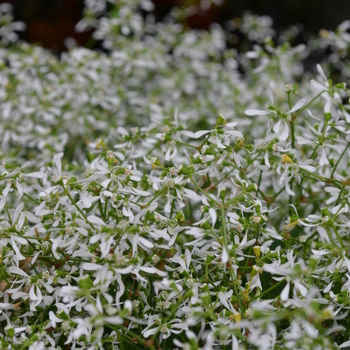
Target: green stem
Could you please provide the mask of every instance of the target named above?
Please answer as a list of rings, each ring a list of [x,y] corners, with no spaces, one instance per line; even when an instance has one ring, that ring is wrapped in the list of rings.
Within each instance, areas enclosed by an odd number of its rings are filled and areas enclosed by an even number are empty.
[[[340,244],[343,249],[345,248],[342,240],[341,237],[338,232],[336,228],[336,226],[337,225],[333,224],[333,229],[337,237]]]
[[[210,196],[209,197],[208,193],[203,190],[195,181],[190,175],[189,177],[191,181],[199,191],[205,195],[209,200],[214,201],[215,201],[215,203],[219,205],[219,203],[214,199]]]
[[[260,294],[258,297],[252,299],[251,301],[253,301],[257,299],[258,299],[264,295],[268,293],[279,286],[284,282],[286,281],[284,280],[282,280],[278,282],[271,287],[261,293]]]
[[[100,199],[98,202],[98,203],[101,216],[104,221],[106,221],[105,218],[104,212],[102,207],[102,203]]]
[[[348,149],[350,145],[350,144],[349,142],[347,146],[344,150],[340,156],[331,174],[331,178],[333,178],[333,176],[340,162],[340,161]]]
[[[283,192],[285,188],[283,187],[282,189],[273,196],[274,202],[278,196]]]
[[[229,271],[232,282],[233,287],[236,298],[237,298],[241,313],[242,319],[244,318],[244,314],[245,310],[244,310],[242,302],[237,289],[238,282],[233,269],[230,265]],[[229,253],[227,238],[226,226],[225,217],[225,213],[224,206],[221,206],[221,223],[222,233],[224,240],[224,249],[226,249],[227,253],[228,255]]]
[[[292,143],[292,147],[294,150],[295,146],[295,132],[294,121],[294,117],[292,114],[291,127],[291,131]]]
[[[12,221],[9,211],[7,207],[6,201],[5,200],[4,208],[7,214],[10,225],[12,226]],[[3,193],[1,189],[0,188],[0,193],[2,197],[3,195]]]
[[[338,205],[340,200],[345,187],[346,186],[343,186],[340,191],[337,199],[335,205],[336,207]]]
[[[340,249],[337,245],[332,236],[332,234],[329,229],[328,230],[325,226],[325,229],[330,240],[333,245],[334,246],[338,249]]]
[[[301,113],[311,105],[316,99],[322,95],[325,91],[320,92],[318,95],[317,95],[308,103],[302,108],[298,111],[295,114],[295,116],[299,115]]]
[[[208,134],[210,135],[206,137],[202,144],[198,147],[197,146],[197,150],[201,150],[202,148],[209,139],[211,136],[211,134]]]
[[[259,151],[255,158],[251,159],[247,164],[247,169],[248,167],[248,166],[252,164],[264,151],[260,150],[262,151]]]
[[[293,115],[291,115],[291,119],[292,117],[290,124],[291,122],[291,131],[292,145],[291,143],[293,150],[295,147],[295,131],[294,122],[295,116]],[[290,94],[290,92],[288,92],[288,100],[289,108],[292,109]]]
[[[175,140],[172,141],[174,141],[178,144],[182,145],[196,149],[198,148],[194,145],[189,144],[187,143]]]
[[[163,187],[150,201],[143,205],[140,206],[144,208],[145,208],[149,206],[152,202],[162,194],[164,193],[167,188],[168,187]]]
[[[23,193],[25,197],[26,197],[30,200],[36,204],[39,204],[39,201],[36,200],[32,197],[26,193],[25,192]]]
[[[6,202],[4,206],[4,207],[7,214],[10,225],[11,227],[12,225],[12,221],[8,208]]]
[[[65,192],[72,203],[83,217],[84,218],[86,223],[93,229],[94,229],[94,226],[88,221],[86,216],[84,212],[82,210],[77,204],[69,192],[68,188],[65,188],[63,185],[63,190],[64,188]]]
[[[309,175],[314,177],[319,181],[331,182],[332,183],[337,186],[341,188],[343,185],[341,181],[332,178],[328,178],[323,176],[317,175],[305,169],[301,169],[301,170]]]

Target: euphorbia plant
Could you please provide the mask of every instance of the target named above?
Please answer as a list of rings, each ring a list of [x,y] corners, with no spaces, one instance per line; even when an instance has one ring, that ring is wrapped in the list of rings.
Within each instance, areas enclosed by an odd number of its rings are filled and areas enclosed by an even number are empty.
[[[156,23],[142,17],[138,5],[150,8],[148,2],[123,2],[108,13],[104,1],[87,3],[86,14],[78,29],[90,25],[96,28],[95,39],[102,40],[107,53],[103,54],[80,48],[73,49],[58,60],[45,50],[21,42],[2,49],[0,124],[1,145],[0,190],[0,341],[3,349],[229,349],[335,349],[349,347],[349,183],[349,135],[348,92],[344,81],[349,62],[337,50],[337,44],[348,47],[345,24],[329,35],[339,40],[315,39],[307,46],[292,48],[287,44],[278,45],[279,38],[263,40],[248,26],[256,21],[270,35],[274,33],[265,20],[247,14],[242,30],[253,42],[252,50],[244,54],[226,50],[219,27],[208,33],[189,31],[177,24],[175,17],[165,23]],[[332,63],[316,66],[317,75],[301,71],[299,59],[311,54],[316,42],[320,48],[330,44],[339,61],[331,79],[326,68],[334,69]],[[14,27],[4,22],[7,34]],[[238,69],[239,63],[245,72],[244,78]]]

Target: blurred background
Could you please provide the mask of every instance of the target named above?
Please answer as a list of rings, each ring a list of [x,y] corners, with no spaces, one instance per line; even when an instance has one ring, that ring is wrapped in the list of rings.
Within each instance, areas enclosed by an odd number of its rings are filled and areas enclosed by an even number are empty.
[[[239,37],[235,36],[234,29],[227,24],[230,20],[235,19],[235,23],[239,23],[239,18],[247,11],[260,15],[272,16],[274,29],[279,32],[291,25],[299,24],[299,34],[297,39],[299,43],[306,40],[312,35],[317,35],[321,29],[334,29],[343,21],[350,18],[350,0],[210,0],[153,0],[157,19],[163,18],[173,6],[192,5],[191,15],[186,20],[186,25],[192,28],[208,29],[211,23],[216,22],[221,24],[232,30],[231,42],[233,46],[239,41]],[[58,54],[65,50],[64,39],[72,36],[81,46],[87,43],[91,33],[76,33],[74,27],[81,17],[84,0],[10,0],[4,1],[0,0],[0,3],[9,2],[14,5],[15,19],[27,23],[27,30],[20,36],[27,41],[38,44],[51,49]]]

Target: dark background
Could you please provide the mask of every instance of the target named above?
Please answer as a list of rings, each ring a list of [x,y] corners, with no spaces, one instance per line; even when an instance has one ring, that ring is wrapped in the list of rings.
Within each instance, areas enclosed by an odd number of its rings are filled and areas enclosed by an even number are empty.
[[[292,24],[301,23],[303,28],[300,40],[307,40],[308,36],[318,33],[320,29],[334,29],[343,21],[350,18],[350,0],[224,0],[221,6],[212,5],[208,11],[202,11],[198,5],[196,13],[187,19],[187,25],[193,28],[200,28],[207,29],[213,21],[223,24],[233,18],[241,16],[244,11],[248,11],[261,15],[268,15],[272,17],[274,22],[274,27],[278,32]],[[27,30],[22,34],[22,38],[29,42],[39,44],[58,53],[66,49],[63,42],[66,37],[74,37],[80,45],[85,45],[91,33],[76,34],[74,28],[81,17],[84,0],[10,0],[4,1],[0,0],[0,2],[9,2],[14,5],[15,19],[23,21],[27,24]],[[187,0],[152,0],[156,6],[156,15],[158,19],[164,17],[172,6],[190,2]],[[189,1],[195,5],[201,1],[193,0]]]

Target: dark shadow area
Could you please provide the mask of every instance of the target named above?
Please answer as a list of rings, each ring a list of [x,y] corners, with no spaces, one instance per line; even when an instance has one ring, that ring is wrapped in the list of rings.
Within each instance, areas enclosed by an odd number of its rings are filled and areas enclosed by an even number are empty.
[[[192,0],[193,6],[191,14],[186,20],[185,24],[192,28],[208,29],[213,22],[217,22],[223,25],[231,19],[241,17],[244,12],[249,11],[255,14],[272,16],[274,23],[274,27],[278,32],[290,25],[300,23],[303,29],[299,41],[307,40],[310,34],[316,34],[322,29],[335,29],[337,25],[350,17],[350,2],[346,0],[288,0],[284,1],[278,0],[224,0],[221,5],[212,4],[203,9],[200,5],[200,1]],[[29,42],[39,44],[58,53],[65,50],[64,39],[68,37],[74,38],[80,45],[84,45],[92,33],[77,34],[74,29],[82,14],[84,0],[9,0],[0,2],[9,2],[14,5],[15,19],[23,21],[27,24],[27,30],[22,34],[22,38]],[[180,6],[186,1],[182,0],[153,0],[156,7],[155,13],[158,20],[163,19],[173,6]]]

